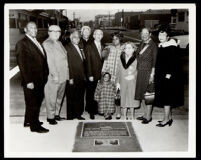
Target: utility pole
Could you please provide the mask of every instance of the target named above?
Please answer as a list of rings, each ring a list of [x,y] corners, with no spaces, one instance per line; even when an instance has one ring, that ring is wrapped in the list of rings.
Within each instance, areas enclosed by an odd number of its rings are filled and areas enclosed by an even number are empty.
[[[75,19],[75,12],[73,12],[73,22]]]
[[[122,14],[121,25],[123,28],[124,22],[124,9],[122,9]]]
[[[109,28],[110,26],[110,10],[109,12]]]

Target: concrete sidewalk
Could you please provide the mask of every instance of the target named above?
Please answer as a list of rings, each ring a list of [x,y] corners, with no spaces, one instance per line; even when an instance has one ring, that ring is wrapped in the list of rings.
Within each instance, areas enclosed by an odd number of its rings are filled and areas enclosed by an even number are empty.
[[[40,116],[40,120],[44,122],[43,126],[49,129],[50,132],[43,134],[36,133],[30,132],[30,128],[23,128],[23,117],[11,117],[7,127],[9,132],[5,136],[6,143],[5,150],[5,156],[12,157],[29,157],[46,156],[44,157],[57,155],[62,156],[67,156],[71,155],[73,147],[78,120],[65,121],[61,121],[56,125],[50,125],[46,121],[46,116]],[[171,127],[163,127],[165,128],[156,127],[157,120],[153,120],[150,124],[141,124],[140,121],[135,120],[131,121],[135,132],[137,136],[142,149],[143,153],[158,152],[165,152],[164,155],[169,152],[178,152],[178,154],[181,152],[188,152],[188,120],[175,120],[174,121]],[[136,153],[133,153],[134,158]],[[101,155],[97,154],[96,157]],[[112,121],[117,121],[116,119]]]

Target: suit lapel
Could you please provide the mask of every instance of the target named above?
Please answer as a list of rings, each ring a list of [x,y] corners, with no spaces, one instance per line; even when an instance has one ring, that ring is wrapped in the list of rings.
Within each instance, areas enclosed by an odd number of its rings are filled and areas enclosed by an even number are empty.
[[[84,60],[82,59],[83,57],[81,59],[80,55],[74,45],[71,43],[71,45],[72,51],[76,53],[75,55],[80,58],[81,62],[82,61]],[[81,52],[81,51],[80,50],[80,52]]]
[[[95,48],[96,53],[94,54],[98,57],[99,57],[100,60],[102,60],[102,56],[101,58],[100,55],[96,46],[95,42],[92,43],[94,50]],[[102,48],[101,47],[101,49],[102,49]]]
[[[38,50],[39,55],[41,55],[44,58],[46,59],[46,54],[43,47],[42,47],[43,48],[44,55],[38,47],[31,39],[26,36],[25,37],[34,46],[34,48],[36,48],[36,50]],[[41,46],[42,46],[42,45]]]

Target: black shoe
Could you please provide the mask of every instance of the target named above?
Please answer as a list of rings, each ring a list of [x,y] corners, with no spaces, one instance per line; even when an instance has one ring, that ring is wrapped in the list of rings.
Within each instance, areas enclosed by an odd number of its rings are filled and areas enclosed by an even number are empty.
[[[49,122],[49,124],[54,125],[58,124],[56,123],[58,122],[54,120],[56,119],[48,119],[47,117],[47,122]]]
[[[144,120],[140,123],[145,124],[147,124],[152,121],[152,118],[149,119],[151,120],[148,120],[144,118]]]
[[[55,115],[55,120],[60,121],[67,119],[63,117],[58,116],[60,115]]]
[[[79,120],[85,120],[85,118],[84,118],[80,116],[81,117],[76,118]]]
[[[159,127],[165,127],[167,125],[171,126],[173,121],[171,118],[169,121],[164,124],[163,124],[159,122],[160,123],[155,126]]]
[[[138,120],[142,120],[146,119],[142,116],[135,118]]]
[[[90,114],[90,119],[95,119],[95,118],[94,114]]]
[[[113,116],[109,115],[105,117],[105,120],[111,120],[113,118],[111,117]]]
[[[26,122],[24,122],[24,127],[30,127],[30,123]],[[38,122],[40,126],[44,123],[42,122],[38,121],[40,122]]]
[[[37,128],[31,129],[31,132],[44,133],[50,132],[49,131],[49,130],[41,126],[40,126]]]

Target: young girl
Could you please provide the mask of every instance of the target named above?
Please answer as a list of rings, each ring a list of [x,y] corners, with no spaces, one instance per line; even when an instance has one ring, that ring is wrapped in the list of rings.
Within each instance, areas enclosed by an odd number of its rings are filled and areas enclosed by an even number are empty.
[[[97,86],[95,91],[94,98],[98,103],[98,111],[100,114],[104,114],[105,119],[109,119],[108,120],[112,119],[112,113],[114,113],[115,109],[114,101],[115,95],[115,85],[112,81],[111,83],[111,77],[110,73],[106,72],[105,72],[102,77],[101,81],[98,82]]]
[[[136,45],[134,43],[130,42],[126,42],[124,45],[124,50],[120,57],[120,62],[118,66],[117,78],[116,80],[117,84],[116,84],[118,89],[119,88],[121,87],[121,93],[120,91],[121,97],[121,106],[123,110],[124,116],[127,120],[127,112],[128,108],[130,108],[132,117],[130,118],[134,119],[134,108],[140,107],[139,106],[139,101],[134,99],[135,95],[136,82],[137,72],[137,68],[136,70],[137,65],[136,52],[135,54],[136,49]]]

